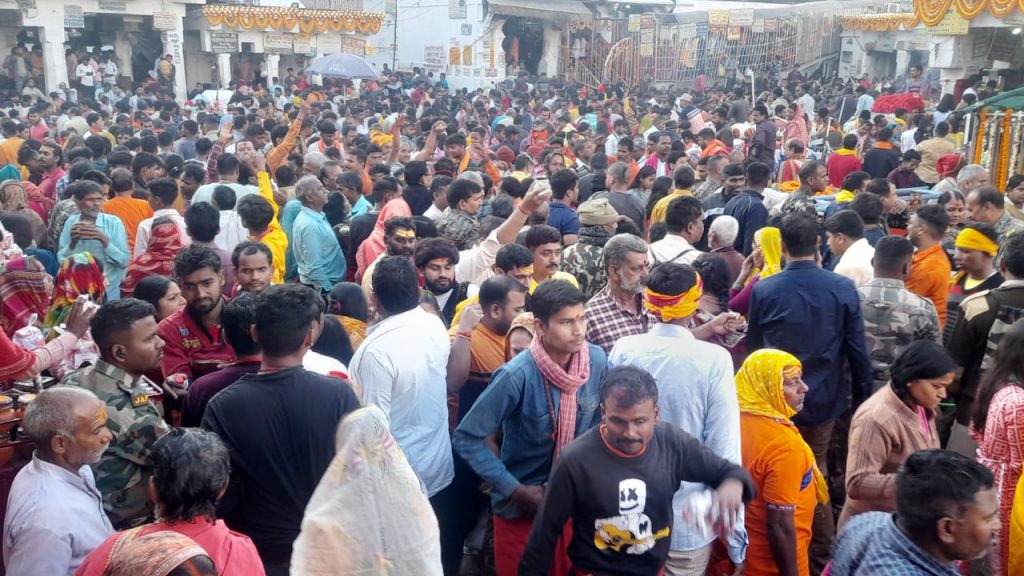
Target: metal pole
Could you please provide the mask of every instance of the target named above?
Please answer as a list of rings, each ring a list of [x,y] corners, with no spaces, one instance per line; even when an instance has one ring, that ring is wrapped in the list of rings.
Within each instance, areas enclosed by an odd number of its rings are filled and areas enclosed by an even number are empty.
[[[397,39],[398,17],[398,2],[396,0],[394,5],[393,26],[393,38],[392,51],[393,55],[391,68],[396,71],[397,67]]]

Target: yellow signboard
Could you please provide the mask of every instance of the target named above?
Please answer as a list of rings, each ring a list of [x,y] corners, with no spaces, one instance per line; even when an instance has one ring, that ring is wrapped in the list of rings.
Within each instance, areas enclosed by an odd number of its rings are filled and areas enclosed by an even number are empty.
[[[969,30],[969,21],[962,17],[955,6],[951,6],[943,20],[939,22],[936,26],[928,28],[928,33],[932,35],[946,35],[950,36],[967,35]]]

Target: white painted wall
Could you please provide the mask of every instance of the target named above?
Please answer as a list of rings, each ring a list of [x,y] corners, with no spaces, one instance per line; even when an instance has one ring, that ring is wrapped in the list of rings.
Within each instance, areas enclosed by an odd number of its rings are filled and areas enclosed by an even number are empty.
[[[473,46],[474,56],[474,66],[460,75],[460,70],[448,69],[446,73],[451,88],[489,86],[504,79],[504,56],[501,50],[502,35],[500,29],[500,17],[494,19],[498,22],[491,28],[491,16],[485,20],[482,0],[466,0],[466,19],[449,19],[449,0],[397,0],[397,42],[392,14],[388,14],[380,32],[371,39],[377,52],[367,58],[380,69],[384,64],[404,70],[425,66],[424,46],[444,46],[446,56],[454,42],[458,47]],[[481,39],[482,34],[495,43],[497,76],[489,77],[472,75],[482,56],[489,56],[489,50],[484,51]],[[387,12],[385,0],[364,0],[364,10],[374,12]],[[464,23],[470,26],[469,35],[462,35]],[[397,49],[392,52],[393,44]]]

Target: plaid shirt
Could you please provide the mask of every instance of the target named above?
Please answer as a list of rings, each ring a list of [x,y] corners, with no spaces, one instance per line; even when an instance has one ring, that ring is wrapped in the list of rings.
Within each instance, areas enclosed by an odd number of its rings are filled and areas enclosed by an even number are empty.
[[[615,300],[611,292],[610,286],[605,286],[586,303],[584,317],[587,321],[587,340],[603,349],[606,353],[610,352],[616,341],[621,337],[647,333],[657,320],[645,309],[641,294],[636,294],[637,308],[641,313],[635,314],[621,307]]]
[[[838,536],[832,563],[832,574],[847,576],[872,576],[876,575],[897,576],[955,576],[959,574],[953,565],[942,564],[906,537],[896,526],[894,514],[882,512],[868,512],[855,517],[848,522]]]

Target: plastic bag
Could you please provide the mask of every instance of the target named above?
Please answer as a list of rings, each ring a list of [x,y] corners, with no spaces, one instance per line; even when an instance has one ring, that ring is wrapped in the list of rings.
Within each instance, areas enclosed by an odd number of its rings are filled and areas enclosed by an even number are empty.
[[[51,370],[54,376],[60,379],[86,365],[94,365],[100,356],[98,348],[87,332],[85,337],[79,339],[60,364]]]
[[[33,313],[30,317],[26,326],[14,332],[12,339],[14,343],[23,348],[30,351],[45,345],[46,341],[42,332],[36,325],[38,315]]]

